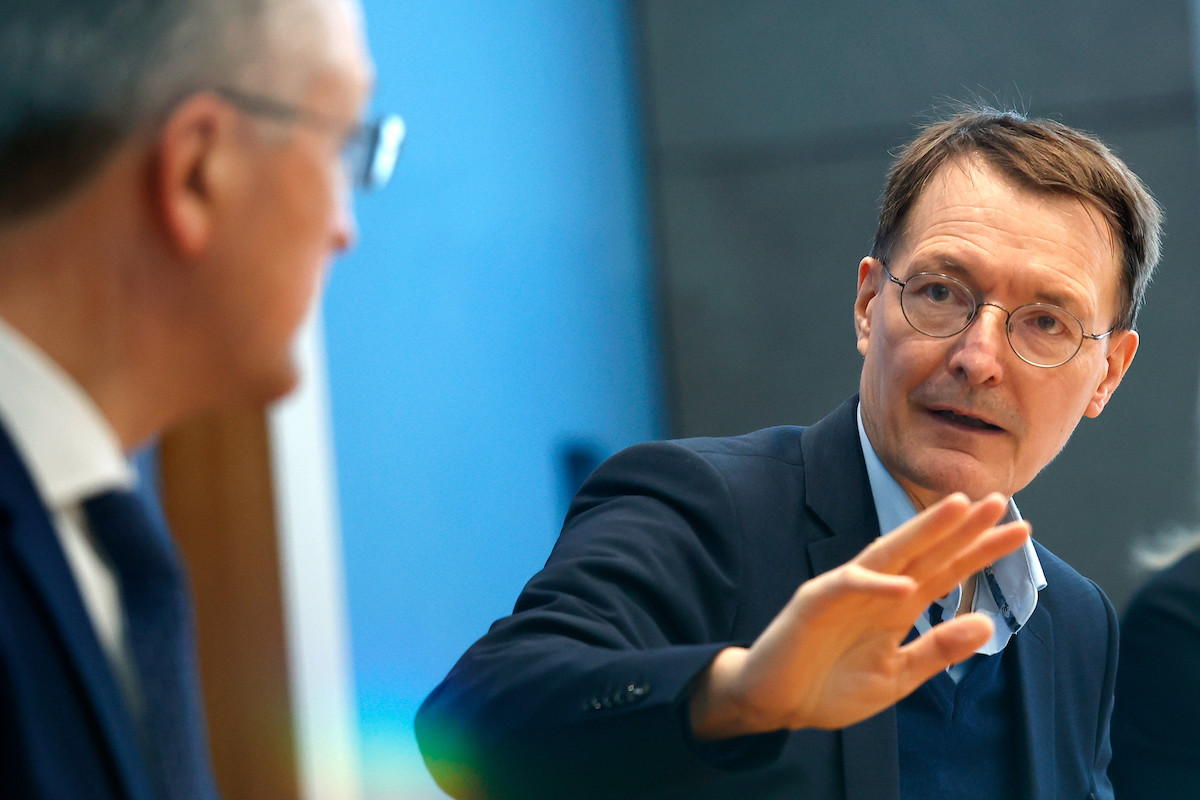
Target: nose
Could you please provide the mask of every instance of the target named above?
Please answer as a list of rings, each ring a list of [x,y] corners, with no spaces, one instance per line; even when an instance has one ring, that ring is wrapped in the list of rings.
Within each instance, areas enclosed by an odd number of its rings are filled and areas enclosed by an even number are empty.
[[[1005,355],[1011,351],[1007,336],[1008,312],[995,304],[980,303],[975,317],[965,330],[959,334],[950,354],[950,365],[952,372],[962,377],[971,385],[984,385],[996,383],[1002,379]]]

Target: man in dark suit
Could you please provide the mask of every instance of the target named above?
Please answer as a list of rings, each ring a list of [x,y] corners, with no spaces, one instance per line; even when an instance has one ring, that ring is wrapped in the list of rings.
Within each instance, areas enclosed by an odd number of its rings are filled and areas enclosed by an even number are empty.
[[[209,798],[215,796],[198,693],[188,591],[171,543],[131,493],[136,477],[125,456],[170,425],[218,404],[273,401],[298,382],[291,344],[328,264],[355,236],[348,198],[352,182],[386,179],[398,141],[398,121],[384,130],[358,122],[372,79],[357,0],[58,0],[5,4],[0,27],[0,465],[0,795],[24,798]]]
[[[1135,356],[1135,316],[1158,255],[1160,211],[1139,180],[1102,143],[1060,124],[979,108],[931,126],[900,154],[890,173],[874,249],[859,265],[854,315],[863,368],[859,394],[811,428],[778,427],[735,438],[654,443],[631,448],[604,463],[579,491],[548,564],[527,584],[513,611],[470,648],[417,714],[417,732],[428,766],[442,787],[459,798],[918,798],[1111,797],[1109,728],[1117,644],[1114,611],[1100,590],[1032,540],[1011,499],[1059,451],[1082,416],[1098,416]]]

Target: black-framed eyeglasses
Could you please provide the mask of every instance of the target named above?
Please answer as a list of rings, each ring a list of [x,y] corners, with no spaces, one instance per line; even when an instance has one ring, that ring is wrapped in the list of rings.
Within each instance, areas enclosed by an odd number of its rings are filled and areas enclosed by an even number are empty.
[[[268,97],[228,87],[219,87],[214,90],[227,101],[246,113],[271,118],[284,122],[310,125],[343,137],[342,158],[353,187],[363,191],[373,191],[383,188],[391,179],[406,133],[405,123],[399,115],[386,114],[368,122],[348,123]]]
[[[957,335],[970,326],[983,306],[992,306],[1005,313],[1007,339],[1014,353],[1029,365],[1051,368],[1066,364],[1079,352],[1085,339],[1101,340],[1111,335],[1117,327],[1100,334],[1085,333],[1082,322],[1070,312],[1056,305],[1044,303],[1024,304],[1010,311],[997,304],[979,300],[966,284],[950,276],[933,273],[918,273],[904,282],[892,275],[885,264],[880,262],[888,279],[900,288],[901,309],[910,326],[922,334],[937,338],[947,338]]]

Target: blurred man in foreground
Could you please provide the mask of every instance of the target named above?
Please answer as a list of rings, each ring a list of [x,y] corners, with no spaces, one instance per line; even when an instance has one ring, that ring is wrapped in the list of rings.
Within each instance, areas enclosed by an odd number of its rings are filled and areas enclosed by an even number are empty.
[[[352,184],[386,181],[403,131],[397,117],[375,126],[358,123],[373,81],[357,0],[57,0],[6,4],[0,24],[0,463],[0,768],[7,796],[26,798],[208,798],[216,796],[199,698],[188,586],[169,539],[140,506],[126,455],[163,430],[198,412],[232,401],[267,403],[289,392],[298,380],[291,344],[333,257],[350,246],[356,233],[349,201]]]

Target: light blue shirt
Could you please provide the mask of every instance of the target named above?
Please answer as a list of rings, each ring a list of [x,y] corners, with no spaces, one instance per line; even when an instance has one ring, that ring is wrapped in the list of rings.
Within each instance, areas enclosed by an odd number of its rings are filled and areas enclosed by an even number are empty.
[[[1047,585],[1041,565],[1031,541],[1027,540],[1023,547],[1001,558],[977,575],[972,610],[987,615],[993,622],[993,636],[975,652],[982,655],[991,655],[1002,651],[1012,636],[1024,626],[1036,608],[1039,591]],[[863,425],[860,406],[857,414],[859,434],[882,536],[916,516],[917,510],[907,494],[882,464],[868,438]],[[942,621],[955,617],[962,595],[960,585],[935,603],[941,608]],[[934,625],[928,609],[914,624],[919,634],[927,633]],[[1015,501],[1010,499],[1007,513],[1002,522],[1021,520]],[[956,681],[967,671],[964,663],[947,670]]]

